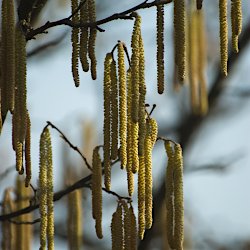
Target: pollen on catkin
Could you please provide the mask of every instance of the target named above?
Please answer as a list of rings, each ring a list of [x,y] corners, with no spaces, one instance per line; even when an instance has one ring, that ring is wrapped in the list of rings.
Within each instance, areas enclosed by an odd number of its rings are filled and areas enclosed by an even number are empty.
[[[172,148],[171,143],[170,141],[165,141],[164,146],[165,144],[165,148],[168,158],[168,162],[167,166],[165,179],[166,187],[166,194],[165,198],[166,200],[167,220],[167,234],[168,242],[171,248],[175,249],[174,230],[174,182],[173,178],[174,162],[174,152]]]
[[[71,34],[72,52],[72,73],[74,82],[76,87],[79,87],[80,83],[78,68],[79,50],[79,28],[74,28],[73,26]],[[74,13],[74,15],[72,17],[72,22],[76,24],[77,23],[78,23],[80,19],[79,16],[79,12],[75,13],[73,12],[77,9],[78,5],[78,0],[71,0],[71,10],[72,14]]]
[[[122,205],[119,202],[116,211],[114,212],[112,216],[111,227],[112,246],[112,250],[119,250],[123,249],[124,245],[124,230]]]
[[[120,125],[119,129],[120,141],[120,152],[121,168],[125,168],[127,164],[127,112],[127,102],[126,81],[126,70],[125,66],[124,49],[123,45],[124,46],[122,42],[118,42],[118,65],[119,85],[119,111]]]
[[[16,123],[17,131],[17,139],[18,141],[23,143],[25,139],[26,134],[27,116],[26,117],[27,109],[27,101],[26,74],[26,39],[24,34],[19,25],[17,25],[15,35],[16,33],[15,45],[16,43],[16,65],[15,70],[16,68],[15,75],[15,102],[14,113],[17,117],[17,119],[13,119],[14,122],[19,122],[18,126]]]
[[[184,232],[184,210],[183,189],[183,163],[182,150],[180,145],[179,144],[175,144],[174,151],[175,149],[174,162],[175,160],[174,167],[174,198],[174,234],[175,248],[178,250],[182,250],[183,248]]]
[[[242,5],[241,0],[232,0],[231,3],[231,19],[232,37],[232,45],[234,52],[238,53],[239,49],[238,48],[238,39],[240,34],[242,30]]]
[[[158,133],[158,126],[156,120],[154,118],[150,118],[149,120],[150,128],[150,134],[151,138],[152,146],[153,147],[157,139]]]
[[[27,126],[25,142],[25,169],[26,175],[25,182],[25,186],[28,187],[31,179],[31,124],[30,117],[28,111],[27,112]]]
[[[139,104],[139,72],[140,52],[140,46],[141,24],[141,18],[136,12],[135,14],[135,19],[132,36],[131,43],[132,52],[131,61],[131,71],[132,87],[133,85],[132,92],[132,101],[131,108],[132,120],[134,123],[138,122]]]
[[[185,4],[185,0],[174,0],[174,34],[175,40],[174,38],[175,44],[175,63],[177,64],[178,68],[178,76],[180,81],[184,81],[186,76],[186,37],[185,32],[186,28],[185,27],[186,23]]]
[[[222,73],[226,76],[227,74],[227,70],[228,52],[228,33],[227,14],[227,0],[219,0],[219,11],[220,29],[220,46],[221,64],[221,69]]]
[[[114,160],[117,158],[118,154],[118,108],[118,81],[117,77],[116,64],[115,60],[112,60],[111,67],[111,111],[112,115],[111,120],[111,159]]]
[[[140,156],[139,157],[139,162],[138,181],[138,235],[141,241],[143,239],[145,230],[145,166],[144,155]]]
[[[18,141],[16,145],[16,151],[15,149],[16,155],[16,171],[20,173],[18,174],[22,174],[23,170],[23,145],[22,143]]]
[[[95,54],[95,46],[97,33],[97,29],[93,27],[91,29],[90,27],[89,39],[88,48],[89,56],[91,63],[91,75],[93,80],[95,80],[97,76],[96,70],[97,62]],[[88,0],[88,6],[89,22],[93,23],[96,22],[96,7],[95,0]]]
[[[139,116],[138,120],[139,126],[139,130],[138,149],[138,153],[139,155],[143,155],[144,149],[144,143],[146,131],[146,122],[145,115],[146,117],[145,104],[146,89],[145,76],[145,64],[144,51],[144,47],[142,37],[142,35],[140,35],[139,46],[140,44],[140,52],[139,71]]]
[[[164,5],[157,5],[157,79],[158,93],[161,94],[164,92]]]
[[[144,153],[145,171],[145,227],[146,229],[150,229],[152,225],[152,215],[153,201],[152,190],[153,186],[152,171],[152,142],[150,130],[150,124],[148,120],[147,119],[146,128],[146,133],[144,149]]]
[[[102,164],[100,156],[98,151],[100,147],[96,146],[93,151],[92,164],[93,169],[92,176],[92,185],[91,183],[92,191],[92,214],[96,224],[95,223],[96,233],[98,238],[103,238],[102,229]]]
[[[110,190],[111,184],[111,175],[110,154],[110,133],[111,135],[110,126],[110,117],[111,119],[110,113],[111,109],[110,108],[110,100],[111,82],[111,78],[110,74],[111,68],[112,57],[111,53],[107,53],[105,58],[104,65],[104,86],[103,84],[104,90],[103,89],[104,99],[104,130],[103,128],[104,136],[104,145],[103,149],[104,157],[104,179],[105,187],[109,190]]]
[[[132,155],[132,171],[133,173],[137,173],[139,168],[139,164],[138,147],[138,135],[139,129],[138,122],[136,123],[132,122],[131,125],[131,129],[132,137],[131,141]]]
[[[89,32],[89,28],[87,27],[81,27],[80,30],[80,52],[79,50],[80,57],[80,61],[84,72],[88,72],[89,71],[88,52],[88,44]],[[80,22],[82,23],[86,23],[89,21],[88,6],[88,1],[85,1],[84,5],[81,7],[80,12]]]

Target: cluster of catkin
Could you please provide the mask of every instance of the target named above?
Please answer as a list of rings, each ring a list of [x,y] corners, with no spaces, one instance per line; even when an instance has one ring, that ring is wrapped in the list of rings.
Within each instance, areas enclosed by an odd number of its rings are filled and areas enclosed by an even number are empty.
[[[41,220],[40,225],[40,249],[45,250],[48,243],[47,249],[54,250],[54,219],[53,196],[53,172],[52,153],[52,149],[50,133],[49,129],[46,126],[41,135],[40,140],[40,152],[39,175],[39,208]]]
[[[188,67],[187,76],[189,82],[190,92],[190,96],[192,111],[195,114],[200,115],[204,115],[208,112],[208,107],[207,86],[205,73],[207,57],[206,36],[206,29],[204,15],[203,9],[197,10],[194,1],[188,12],[187,16],[188,20],[187,33],[188,40],[187,45],[187,63]]]
[[[2,223],[2,236],[1,249],[6,250],[13,250],[18,249],[23,250],[27,250],[31,249],[32,245],[32,238],[33,234],[32,225],[18,224],[21,222],[32,221],[32,213],[22,215],[16,218],[15,221],[6,221]],[[3,203],[2,208],[2,213],[5,214],[10,213],[14,211],[19,210],[29,205],[31,194],[31,189],[25,187],[23,179],[19,176],[17,176],[15,190],[11,188],[7,188],[4,193]]]
[[[174,147],[172,147],[172,142],[168,141],[165,141],[165,148],[168,158],[168,163],[166,173],[166,198],[167,220],[167,236],[170,247],[177,250],[183,250],[184,230],[184,211],[183,188],[183,165],[182,150],[179,144],[174,143]]]
[[[112,218],[111,226],[112,246],[112,250],[136,250],[137,248],[137,237],[136,218],[133,209],[132,205],[128,206],[127,202],[126,202],[122,200],[118,202],[118,203],[116,211],[113,213]]]
[[[227,75],[227,71],[228,51],[228,31],[227,10],[227,4],[228,4],[226,0],[219,0],[219,8],[220,30],[220,43],[221,65],[222,74]],[[231,0],[231,18],[232,40],[232,45],[233,51],[237,53],[239,51],[238,46],[238,39],[240,34],[242,30],[242,7],[241,0]]]
[[[96,79],[96,67],[97,63],[95,53],[95,44],[96,40],[97,30],[94,26],[90,28],[85,25],[88,23],[94,23],[96,20],[96,11],[95,0],[89,0],[83,1],[75,0],[71,0],[72,21],[74,25],[75,25],[80,27],[73,27],[72,30],[71,40],[72,44],[72,71],[74,82],[76,87],[78,87],[80,83],[78,67],[79,61],[79,57],[82,67],[83,71],[88,72],[90,68],[93,81]]]
[[[26,181],[26,186],[28,186],[31,178],[30,139],[30,118],[27,110],[26,99],[26,39],[24,34],[20,25],[15,23],[15,15],[14,0],[2,0],[2,28],[1,32],[0,63],[0,105],[1,111],[0,132],[1,130],[2,124],[9,110],[12,115],[12,124],[13,128],[12,135],[12,142],[13,148],[16,153],[16,170],[22,175],[24,171],[23,162],[23,150],[25,153]]]

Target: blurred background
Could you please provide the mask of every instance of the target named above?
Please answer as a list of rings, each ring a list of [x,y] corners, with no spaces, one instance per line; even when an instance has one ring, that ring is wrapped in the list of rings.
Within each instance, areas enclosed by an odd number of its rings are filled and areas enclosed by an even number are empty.
[[[170,138],[182,144],[184,155],[185,239],[184,249],[245,250],[250,249],[250,136],[249,132],[250,124],[250,82],[249,78],[250,56],[250,37],[246,35],[250,30],[250,1],[242,0],[243,10],[243,29],[239,55],[230,56],[229,75],[225,78],[220,75],[218,1],[204,1],[203,6],[205,13],[208,51],[206,75],[211,106],[206,116],[195,116],[191,114],[189,87],[185,86],[176,92],[173,86],[174,57],[173,46],[173,4],[166,4],[165,9],[165,92],[161,95],[157,94],[156,53],[156,7],[138,11],[142,18],[142,32],[145,49],[147,93],[146,102],[151,105],[157,104],[152,116],[157,120],[159,128],[159,136]],[[124,41],[130,53],[130,43],[133,21],[129,20],[117,20],[100,26],[106,31],[97,34],[96,52],[98,64],[97,80],[93,81],[89,73],[80,72],[80,88],[75,88],[71,72],[71,56],[72,50],[70,40],[71,28],[62,26],[49,29],[47,34],[40,34],[36,40],[28,41],[28,73],[27,77],[28,91],[28,107],[30,112],[32,127],[32,185],[37,188],[39,157],[39,138],[46,121],[50,121],[63,131],[73,144],[78,146],[90,162],[94,146],[102,144],[103,116],[103,62],[106,53],[111,51],[118,40]],[[138,243],[138,249],[168,249],[166,241],[164,219],[165,204],[164,199],[164,177],[167,159],[162,142],[158,142],[153,153],[154,211],[154,227],[146,232],[144,241]],[[82,193],[83,199],[83,235],[84,249],[111,249],[110,222],[117,203],[114,196],[104,193],[103,204],[103,217],[104,237],[101,241],[97,239],[91,212],[91,191],[85,188]],[[67,180],[65,173],[67,168],[73,169],[76,181],[90,174],[81,158],[62,140],[57,132],[52,131],[55,192],[63,189]],[[16,174],[14,170],[15,156],[11,143],[11,115],[7,116],[0,139],[0,175],[1,198],[5,188],[14,186]],[[67,249],[67,199],[63,198],[55,203],[55,249]],[[62,0],[48,1],[33,27],[39,27],[49,20],[54,21],[70,15],[70,1]],[[141,1],[124,1],[108,0],[100,1],[96,0],[98,20],[133,7]],[[124,196],[128,196],[125,170],[121,170],[118,162],[112,169],[112,190]],[[39,225],[35,225],[33,249],[38,249],[39,241]],[[133,197],[134,210],[137,214],[136,192]],[[37,210],[33,218],[40,217]]]

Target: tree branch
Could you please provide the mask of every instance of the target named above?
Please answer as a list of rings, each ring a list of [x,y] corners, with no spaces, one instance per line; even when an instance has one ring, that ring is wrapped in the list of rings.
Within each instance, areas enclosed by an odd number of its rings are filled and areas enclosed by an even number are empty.
[[[102,32],[106,31],[100,28],[99,29],[99,25],[102,25],[109,22],[120,19],[130,19],[132,18],[128,15],[130,14],[141,9],[144,9],[159,5],[164,5],[169,3],[173,1],[171,0],[156,0],[148,4],[148,0],[145,1],[125,11],[118,13],[114,14],[110,16],[95,22],[79,23],[74,23],[70,20],[72,16],[72,15],[66,18],[56,21],[52,22],[48,21],[42,26],[36,29],[30,30],[26,35],[26,39],[27,41],[35,38],[36,35],[44,33],[49,29],[56,26],[65,25],[67,26],[76,28],[85,27],[95,28],[101,32]]]

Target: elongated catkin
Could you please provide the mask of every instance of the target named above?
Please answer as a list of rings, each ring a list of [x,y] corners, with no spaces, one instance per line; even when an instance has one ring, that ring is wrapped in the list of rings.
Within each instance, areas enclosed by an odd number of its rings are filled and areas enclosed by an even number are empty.
[[[221,68],[222,72],[226,77],[227,73],[227,69],[228,53],[228,33],[227,14],[227,0],[219,0],[219,10],[220,28],[220,46],[221,64]]]
[[[26,175],[25,182],[25,186],[28,187],[31,179],[31,145],[31,123],[28,111],[27,112],[27,128],[25,142],[25,169]]]
[[[164,92],[164,5],[157,5],[157,77],[158,93],[161,94]]]
[[[174,158],[175,162],[174,173],[174,207],[174,234],[175,248],[178,250],[182,250],[183,248],[184,232],[184,210],[183,189],[183,165],[182,150],[180,145],[179,144],[175,144],[175,153]]]
[[[111,111],[112,115],[111,126],[111,159],[115,160],[117,158],[118,154],[118,136],[119,138],[118,131],[118,88],[118,84],[116,68],[116,64],[115,60],[112,60],[111,67]]]
[[[92,214],[96,224],[95,223],[96,233],[98,238],[103,238],[102,229],[102,164],[100,156],[98,151],[100,147],[95,147],[93,151],[92,164],[93,169],[92,176]]]
[[[72,60],[71,64],[72,70],[73,79],[76,87],[78,87],[80,84],[79,74],[78,70],[79,48],[79,28],[72,28],[71,38],[72,46]],[[78,5],[78,0],[71,0],[71,10],[72,14],[74,13],[74,15],[72,17],[72,22],[74,23],[78,23],[80,19],[79,16],[79,12],[75,13],[73,12],[77,9]]]
[[[141,24],[141,18],[136,12],[135,15],[135,20],[131,42],[132,53],[131,60],[131,71],[132,87],[133,85],[132,92],[132,101],[131,108],[132,120],[134,123],[138,122],[139,102],[139,72],[140,52],[140,44]]]
[[[174,184],[173,180],[174,160],[174,152],[171,145],[171,142],[167,141],[165,141],[165,148],[168,158],[168,162],[166,172],[166,182],[165,180],[166,186],[166,200],[167,220],[167,234],[168,242],[171,248],[175,249],[174,232]]]
[[[97,77],[96,69],[97,65],[97,62],[95,54],[95,46],[97,33],[97,29],[95,28],[90,28],[89,39],[88,48],[89,56],[91,63],[91,75],[93,80],[95,80]],[[89,18],[89,22],[93,23],[96,22],[96,7],[95,0],[88,0],[88,8]]]
[[[111,184],[111,175],[110,154],[110,133],[111,135],[110,128],[110,99],[111,83],[111,79],[110,72],[111,68],[112,57],[111,53],[107,53],[106,56],[104,64],[104,82],[103,86],[104,88],[103,92],[104,96],[104,126],[103,130],[104,136],[104,145],[103,149],[104,157],[104,179],[105,187],[109,190],[110,190]]]
[[[126,139],[127,133],[127,102],[126,81],[126,72],[124,54],[124,50],[123,43],[119,41],[118,46],[118,62],[119,82],[119,111],[120,125],[119,129],[120,141],[120,150],[121,168],[125,168],[127,164],[127,137]]]
[[[131,249],[131,240],[130,242],[131,236],[131,223],[130,219],[129,210],[127,202],[123,201],[122,200],[123,211],[124,217],[123,215],[124,231],[124,250],[128,250]]]
[[[88,52],[88,46],[89,32],[89,28],[87,27],[81,27],[80,30],[81,31],[80,36],[80,49],[79,53],[80,55],[80,59],[83,71],[87,72],[89,71]],[[86,0],[83,6],[81,7],[80,12],[80,22],[82,23],[86,23],[89,21],[88,6],[88,1]]]

